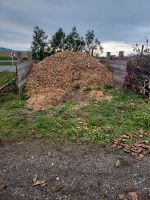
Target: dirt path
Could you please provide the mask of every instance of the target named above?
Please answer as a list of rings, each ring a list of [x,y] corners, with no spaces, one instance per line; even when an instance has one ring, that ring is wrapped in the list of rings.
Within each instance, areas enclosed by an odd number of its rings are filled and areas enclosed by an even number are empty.
[[[150,157],[146,156],[142,161],[138,161],[126,154],[120,151],[114,151],[110,148],[103,148],[97,144],[45,144],[41,141],[25,141],[23,142],[10,143],[4,144],[0,144],[0,200],[106,200],[118,200],[118,194],[128,193],[128,191],[136,191],[140,198],[138,199],[146,200],[150,199]],[[32,186],[32,179],[35,174],[37,174],[39,179],[44,179],[47,181],[47,185],[43,187],[39,186]]]

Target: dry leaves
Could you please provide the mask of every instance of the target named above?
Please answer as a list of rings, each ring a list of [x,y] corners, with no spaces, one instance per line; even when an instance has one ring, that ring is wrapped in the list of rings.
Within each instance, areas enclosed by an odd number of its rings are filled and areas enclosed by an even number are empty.
[[[134,192],[129,192],[126,194],[118,194],[118,196],[119,200],[138,200],[138,198],[137,193],[133,191]]]
[[[33,184],[33,186],[41,185],[39,186],[43,187],[47,185],[47,184],[45,180],[38,179],[38,177],[39,176],[35,175],[32,180]]]
[[[126,195],[120,194],[118,194],[118,196],[119,200],[123,200],[125,196]]]
[[[104,65],[94,58],[86,55],[80,52],[61,52],[49,57],[47,57],[41,62],[37,64],[33,65],[33,66],[29,75],[26,86],[27,90],[31,97],[28,101],[29,106],[37,108],[45,108],[49,103],[50,105],[52,100],[60,98],[62,95],[62,91],[65,92],[72,90],[73,86],[78,83],[81,88],[90,87],[92,88],[98,86],[96,85],[112,84],[113,78],[111,71]],[[41,97],[41,93],[47,93],[47,97]]]
[[[142,136],[150,136],[150,133],[145,133],[145,132],[140,130],[140,132],[133,134],[127,134],[122,136],[114,141],[112,146],[114,147],[112,148],[122,149],[126,152],[129,153],[135,158],[139,160],[141,160],[145,155],[150,153],[150,142],[145,140],[143,140],[139,139],[144,137]],[[133,144],[129,144],[129,140],[136,141]]]
[[[129,192],[128,195],[129,199],[134,200],[138,200],[138,198],[136,192]]]
[[[5,189],[6,191],[7,186],[5,185],[0,185],[0,192],[4,191]]]
[[[53,192],[58,192],[64,188],[64,186],[62,182],[58,179],[56,177],[57,182],[56,180],[51,188]]]

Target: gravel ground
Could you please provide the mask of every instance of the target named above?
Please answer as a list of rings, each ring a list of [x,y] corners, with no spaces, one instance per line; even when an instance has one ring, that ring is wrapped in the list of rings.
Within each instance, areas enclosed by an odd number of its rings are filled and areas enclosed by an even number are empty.
[[[106,200],[118,200],[118,194],[125,194],[129,191],[136,191],[136,192],[141,200],[146,200],[150,199],[150,156],[146,156],[142,161],[138,161],[121,151],[115,151],[108,147],[102,147],[101,145],[94,143],[70,143],[46,144],[40,140],[36,140],[32,141],[27,141],[8,143],[0,143],[0,200]],[[39,186],[32,186],[32,180],[34,175],[38,175],[38,179],[44,179],[47,181],[47,185],[43,187]]]

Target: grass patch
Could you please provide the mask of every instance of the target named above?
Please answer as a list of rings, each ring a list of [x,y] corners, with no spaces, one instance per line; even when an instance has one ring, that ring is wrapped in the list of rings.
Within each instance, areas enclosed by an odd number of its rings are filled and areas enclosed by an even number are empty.
[[[4,72],[0,72],[0,86],[2,86],[10,81],[14,78],[15,78],[15,73],[14,72],[2,71]]]
[[[70,141],[74,140],[87,141],[97,141],[103,143],[109,143],[113,140],[122,135],[127,133],[136,132],[141,129],[147,132],[150,131],[150,102],[147,102],[138,95],[132,95],[129,91],[125,90],[120,91],[109,88],[103,88],[103,91],[112,95],[113,97],[112,102],[104,101],[96,102],[91,100],[88,105],[83,106],[76,110],[76,105],[70,103],[66,103],[62,106],[49,109],[44,111],[34,112],[26,108],[25,101],[28,97],[24,93],[18,96],[14,93],[10,93],[0,98],[0,128],[1,126],[0,138],[8,140],[13,139],[36,138],[45,138],[51,141]],[[149,136],[142,139],[150,140]]]
[[[0,66],[15,66],[17,65],[17,62],[13,62],[13,65],[12,64],[11,60],[10,62],[0,62]]]
[[[103,86],[99,85],[95,88],[95,90],[100,91],[107,91],[108,93],[109,90],[113,90],[113,87],[109,84],[107,84]]]
[[[83,92],[87,93],[91,91],[93,89],[91,87],[87,87],[83,89]]]
[[[9,58],[9,53],[11,52],[0,52],[0,60],[10,60],[10,63],[12,59],[11,58],[10,56]],[[23,60],[27,60],[27,52],[22,52],[22,56]],[[17,60],[16,56],[15,58],[14,56],[14,60]]]
[[[75,90],[79,90],[80,89],[80,85],[81,84],[77,83],[73,85],[73,89]]]

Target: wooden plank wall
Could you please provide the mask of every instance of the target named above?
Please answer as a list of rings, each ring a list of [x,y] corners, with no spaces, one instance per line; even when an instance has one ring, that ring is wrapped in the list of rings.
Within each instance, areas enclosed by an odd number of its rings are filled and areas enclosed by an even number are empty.
[[[124,84],[125,77],[127,74],[126,70],[127,68],[127,61],[123,60],[121,60],[122,56],[123,58],[123,53],[122,51],[118,53],[120,54],[118,55],[122,55],[120,57],[120,60],[111,60],[110,57],[110,52],[107,53],[106,61],[108,66],[109,66],[112,71],[114,78],[114,86],[117,88],[122,88]]]
[[[28,74],[29,74],[33,63],[32,60],[32,55],[30,51],[28,54],[28,61],[22,62],[20,58],[21,54],[18,55],[18,58],[19,62],[16,66],[16,84],[18,92],[20,93],[23,89],[27,80]]]
[[[32,63],[27,61],[27,62],[22,63],[18,64],[17,63],[16,70],[16,83],[18,92],[20,93],[24,87],[27,80],[27,78],[32,66]]]

